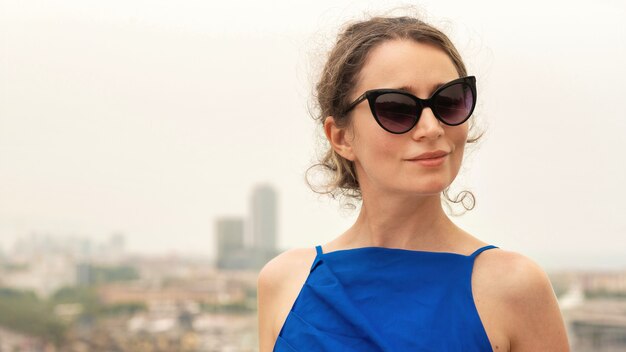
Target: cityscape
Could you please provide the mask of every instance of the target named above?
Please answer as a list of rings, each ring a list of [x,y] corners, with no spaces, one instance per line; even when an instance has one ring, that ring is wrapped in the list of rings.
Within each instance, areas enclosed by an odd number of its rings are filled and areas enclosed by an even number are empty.
[[[90,238],[60,234],[35,233],[19,238],[11,248],[0,248],[0,352],[163,351],[249,352],[258,350],[258,336],[256,282],[258,273],[265,263],[281,252],[277,245],[277,190],[270,185],[257,185],[251,192],[248,214],[213,218],[216,255],[213,259],[190,257],[177,254],[157,256],[130,254],[126,248],[127,233],[113,233],[104,241],[95,241]],[[561,270],[548,273],[566,323],[572,351],[626,351],[626,270],[608,271]]]

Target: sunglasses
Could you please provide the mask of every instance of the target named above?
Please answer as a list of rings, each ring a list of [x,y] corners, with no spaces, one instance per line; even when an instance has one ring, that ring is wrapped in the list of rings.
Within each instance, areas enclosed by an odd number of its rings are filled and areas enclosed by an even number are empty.
[[[476,76],[468,76],[456,79],[442,85],[428,99],[421,99],[403,90],[395,89],[379,89],[369,90],[352,102],[344,112],[346,114],[367,98],[372,113],[376,121],[382,128],[391,133],[400,134],[410,131],[417,123],[424,108],[429,107],[437,119],[446,125],[453,126],[459,125],[468,120],[474,109],[476,102]]]

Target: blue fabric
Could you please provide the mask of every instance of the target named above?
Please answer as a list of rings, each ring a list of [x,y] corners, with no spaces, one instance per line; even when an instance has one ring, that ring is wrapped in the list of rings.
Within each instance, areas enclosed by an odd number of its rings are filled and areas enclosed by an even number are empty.
[[[348,352],[447,351],[493,351],[475,306],[471,286],[471,275],[475,257],[484,250],[498,247],[489,245],[478,249],[469,256],[455,253],[418,251],[379,247],[365,247],[322,253],[321,246],[316,246],[317,254],[307,278],[288,315],[278,335],[273,351],[277,352],[334,351]]]

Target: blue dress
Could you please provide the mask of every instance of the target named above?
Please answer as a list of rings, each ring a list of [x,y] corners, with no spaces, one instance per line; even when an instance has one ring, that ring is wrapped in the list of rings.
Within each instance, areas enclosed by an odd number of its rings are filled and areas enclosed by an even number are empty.
[[[275,341],[274,352],[316,351],[327,352],[395,352],[492,351],[491,345],[474,303],[471,285],[471,276],[475,257],[483,251],[498,247],[490,245],[480,248],[470,255],[445,252],[432,252],[380,247],[368,247],[339,250],[322,254],[322,247],[317,245],[317,254],[306,279]]]

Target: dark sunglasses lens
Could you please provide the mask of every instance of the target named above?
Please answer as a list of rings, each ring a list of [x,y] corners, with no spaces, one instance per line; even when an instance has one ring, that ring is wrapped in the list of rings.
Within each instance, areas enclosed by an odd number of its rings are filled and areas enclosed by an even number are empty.
[[[375,103],[375,110],[379,122],[386,130],[396,133],[402,133],[411,129],[415,123],[417,115],[416,111],[417,107],[416,102],[409,97],[401,94],[393,93],[386,93],[377,97]]]
[[[433,108],[445,122],[451,125],[457,125],[465,121],[469,116],[472,111],[475,99],[471,87],[466,83],[458,83],[450,86],[442,90],[434,97]]]

